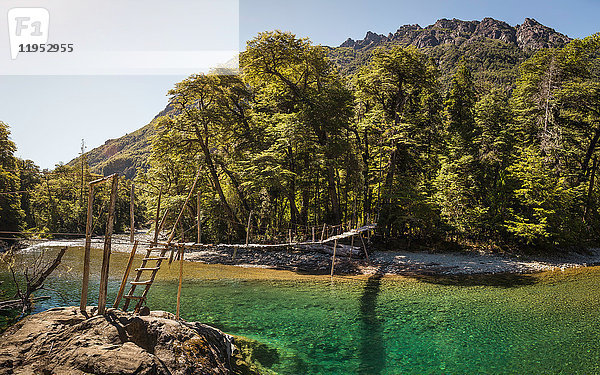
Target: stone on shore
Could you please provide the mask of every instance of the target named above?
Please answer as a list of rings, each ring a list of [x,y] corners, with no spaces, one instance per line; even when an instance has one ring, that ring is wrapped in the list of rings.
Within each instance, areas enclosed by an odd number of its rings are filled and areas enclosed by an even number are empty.
[[[62,307],[29,316],[8,329],[0,338],[0,374],[148,374],[245,374],[258,373],[253,367],[242,360],[235,346],[233,337],[207,325],[175,320],[173,314],[159,311],[153,312],[145,317],[113,309],[108,310],[104,316],[93,316],[88,319],[80,313],[78,307]]]

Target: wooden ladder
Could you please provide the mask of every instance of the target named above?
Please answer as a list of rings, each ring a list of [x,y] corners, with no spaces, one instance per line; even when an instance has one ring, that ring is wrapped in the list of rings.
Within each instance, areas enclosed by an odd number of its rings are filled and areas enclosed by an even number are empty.
[[[148,292],[163,261],[170,259],[166,255],[169,250],[169,246],[159,246],[149,247],[140,267],[134,270],[138,272],[134,280],[130,282],[131,287],[127,295],[123,296],[125,303],[123,307],[123,311],[127,311],[132,299],[138,301],[133,312],[138,312],[146,299]],[[144,285],[145,287],[141,295],[139,296],[134,295],[137,285]],[[146,272],[150,272],[150,277],[146,280],[142,280],[142,275]],[[127,278],[127,272],[123,280],[122,289]],[[152,252],[160,252],[158,256],[152,256]],[[149,266],[148,262],[155,262],[154,266]],[[115,303],[118,308],[119,297]]]

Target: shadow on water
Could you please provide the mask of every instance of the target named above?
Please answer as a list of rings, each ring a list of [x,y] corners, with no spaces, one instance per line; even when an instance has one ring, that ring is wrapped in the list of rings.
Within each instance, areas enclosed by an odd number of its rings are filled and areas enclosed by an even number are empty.
[[[377,298],[380,292],[380,285],[383,274],[376,274],[368,278],[363,291],[360,301],[360,318],[361,322],[360,331],[360,351],[359,355],[360,363],[358,371],[359,374],[370,374],[375,375],[381,373],[385,366],[385,349],[383,343],[383,332],[382,323],[377,316],[376,311]]]
[[[529,274],[521,274],[501,273],[499,274],[486,274],[464,275],[450,275],[428,274],[412,274],[411,277],[420,281],[433,284],[453,286],[487,286],[503,288],[509,288],[532,285],[538,282],[537,278],[533,275]]]

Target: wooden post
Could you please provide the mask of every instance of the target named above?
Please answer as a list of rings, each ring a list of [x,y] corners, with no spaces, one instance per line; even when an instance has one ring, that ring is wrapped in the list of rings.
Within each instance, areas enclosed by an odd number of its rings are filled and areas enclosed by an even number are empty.
[[[163,229],[166,222],[167,217],[169,212],[169,209],[167,208],[164,213],[162,218],[160,222],[160,227],[159,225],[158,233],[162,232]],[[154,243],[156,244],[159,242],[157,241]]]
[[[183,245],[180,249],[180,260],[179,279],[178,290],[177,299],[176,316],[176,320],[179,320],[180,314],[180,309],[181,291],[182,287],[183,271],[184,253],[184,249]]]
[[[322,231],[321,235],[321,237],[320,241],[322,242],[324,239],[326,229],[326,225],[324,222]]]
[[[288,244],[291,244],[292,242],[292,230],[290,229],[288,229]]]
[[[155,219],[155,229],[154,238],[152,246],[156,245],[158,241],[158,237],[161,229],[159,220],[160,218],[161,199],[162,197],[162,187],[161,187],[158,198],[156,214]]]
[[[118,308],[119,305],[126,285],[129,274],[131,270],[134,258],[138,244],[138,241],[135,241],[131,252],[129,257],[128,262],[117,297],[113,305],[113,308]]]
[[[86,236],[84,252],[84,265],[82,287],[82,291],[80,303],[80,310],[85,316],[86,312],[89,280],[90,264],[91,235],[92,225],[92,219],[93,213],[92,209],[93,205],[93,186],[92,184],[89,185],[88,200],[87,213],[86,230]]]
[[[135,227],[134,206],[134,185],[132,182],[131,186],[130,197],[130,232],[131,230],[130,237],[130,243],[133,243],[135,239]]]
[[[201,203],[200,198],[200,194],[198,191],[197,198],[197,243],[200,244],[201,242],[201,209],[200,211]]]
[[[352,250],[354,246],[354,237],[356,236],[352,235],[351,238],[351,246],[350,251],[349,258],[352,259]]]
[[[315,240],[315,228],[314,226],[310,229],[312,229],[312,241],[314,244]]]
[[[248,247],[249,243],[251,227],[251,225],[252,211],[250,211],[248,219],[246,235],[246,247]]]
[[[177,246],[171,246],[170,248],[171,250],[168,263],[170,267],[175,257],[175,261],[176,260],[175,251],[176,247]]]
[[[192,186],[188,194],[180,212],[173,226],[173,229],[167,241],[167,245],[171,243],[175,235],[175,231],[180,220],[182,216],[186,206],[191,196],[199,178],[200,174],[200,169],[199,169]]]
[[[331,277],[333,277],[334,271],[335,260],[336,254],[337,242],[337,238],[334,242],[334,246],[332,260],[331,273]]]
[[[117,195],[118,181],[118,175],[113,176],[109,209],[108,212],[107,223],[105,237],[103,259],[101,272],[100,289],[99,293],[98,312],[99,315],[103,315],[105,312],[107,297],[107,289],[111,248],[111,240],[114,224],[114,213]]]
[[[353,228],[355,224],[357,228],[358,227],[357,212],[357,200],[355,196],[353,207],[353,216],[351,221],[351,225]]]
[[[366,258],[368,263],[370,263],[370,262],[366,246],[362,236],[362,233],[359,233],[359,236],[362,243]]]

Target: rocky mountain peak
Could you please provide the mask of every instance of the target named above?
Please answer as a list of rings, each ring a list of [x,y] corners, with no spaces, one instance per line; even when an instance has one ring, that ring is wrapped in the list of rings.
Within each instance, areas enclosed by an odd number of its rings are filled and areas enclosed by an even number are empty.
[[[351,38],[348,38],[347,40],[340,45],[340,47],[352,47],[354,46],[356,42]]]
[[[462,33],[473,33],[479,24],[479,21],[465,21],[454,18],[451,20],[445,19],[441,19],[437,21],[432,25],[431,25],[426,28],[443,29],[455,31]]]
[[[484,18],[478,25],[473,34],[474,37],[483,37],[487,38],[500,40],[509,43],[516,43],[516,30],[505,22],[503,21],[496,20],[492,18]]]
[[[482,21],[466,21],[455,19],[441,19],[423,29],[418,25],[403,25],[394,33],[386,36],[368,31],[364,39],[355,41],[349,38],[340,47],[348,47],[358,50],[367,50],[388,43],[407,45],[413,45],[420,48],[434,47],[441,44],[449,44],[460,45],[466,42],[483,38],[492,39],[515,45],[524,50],[536,50],[542,48],[562,47],[572,39],[542,24],[531,18],[526,18],[522,25],[514,27],[503,21],[485,17]]]
[[[560,47],[568,43],[571,39],[569,37],[559,33],[553,29],[543,25],[534,19],[530,18],[526,18],[523,24],[516,26],[516,42],[519,47],[526,50],[535,50],[543,48],[551,48]]]

